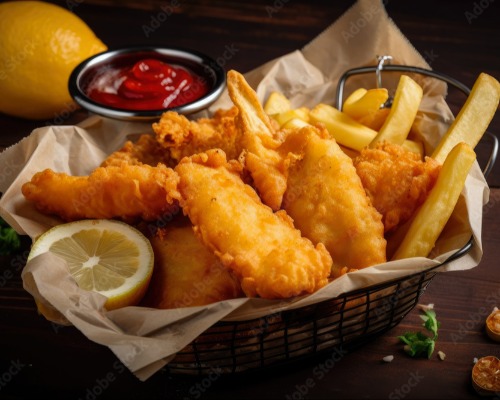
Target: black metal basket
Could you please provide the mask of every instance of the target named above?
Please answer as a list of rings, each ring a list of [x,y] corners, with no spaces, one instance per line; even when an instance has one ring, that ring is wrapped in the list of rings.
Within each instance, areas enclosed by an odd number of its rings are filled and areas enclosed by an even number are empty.
[[[236,373],[283,365],[327,352],[342,351],[361,345],[396,326],[418,303],[420,297],[440,267],[468,253],[474,244],[472,236],[467,243],[442,263],[423,271],[347,293],[343,295],[302,308],[283,311],[263,317],[245,321],[221,321],[206,331],[180,352],[176,356],[168,365],[169,372],[187,374],[209,374],[215,371],[219,374]],[[442,74],[416,67],[389,65],[380,64],[376,66],[353,69],[346,72],[339,81],[337,105],[341,104],[345,81],[352,75],[377,72],[377,78],[382,70],[417,73],[443,80],[457,88],[467,95],[471,90],[459,82]],[[498,148],[498,139],[493,135],[488,133],[484,136],[491,141],[492,150],[483,172],[486,177],[495,163]]]

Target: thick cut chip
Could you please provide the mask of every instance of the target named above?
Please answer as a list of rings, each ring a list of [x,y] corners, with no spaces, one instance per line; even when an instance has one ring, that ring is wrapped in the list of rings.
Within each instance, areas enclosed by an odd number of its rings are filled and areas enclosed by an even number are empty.
[[[360,123],[374,130],[378,131],[384,123],[389,113],[390,109],[383,107],[389,97],[387,89],[383,88],[377,88],[375,89],[358,89],[346,99],[342,111],[344,112]]]
[[[450,151],[458,142],[466,142],[470,147],[474,148],[482,137],[493,117],[498,107],[500,95],[500,83],[494,78],[485,73],[481,73],[475,83],[464,105],[448,130],[435,149],[431,157],[442,164]]]
[[[332,137],[341,145],[355,150],[360,151],[370,143],[376,136],[377,132],[356,121],[346,114],[327,104],[320,103],[313,108],[309,114],[311,122],[322,123],[327,129]]]
[[[300,129],[306,126],[310,126],[310,124],[302,119],[298,118],[291,118],[293,119],[289,120],[283,125],[281,127],[285,129]]]
[[[264,111],[269,115],[275,114],[282,113],[291,109],[291,104],[289,99],[281,93],[274,91],[269,96],[264,106]]]
[[[352,102],[345,102],[342,111],[350,116],[355,119],[358,120],[368,114],[373,113],[381,109],[381,108],[388,98],[388,93],[387,89],[383,88],[373,89],[367,90],[365,94],[356,101]]]
[[[402,75],[399,81],[391,109],[384,123],[380,129],[377,135],[369,145],[372,146],[379,142],[386,141],[396,144],[403,144],[408,135],[412,126],[423,96],[423,90],[415,81],[406,75]]]
[[[469,171],[476,157],[475,153],[470,146],[464,143],[459,143],[449,154],[444,163],[441,170],[437,181],[423,205],[418,209],[402,242],[393,257],[393,260],[415,257],[427,257],[449,218],[457,202]]]
[[[356,102],[360,99],[367,93],[367,89],[362,88],[358,88],[347,97],[343,104],[343,111],[347,105],[348,106],[349,106]]]
[[[309,109],[306,107],[301,107],[296,109],[292,109],[279,113],[270,115],[278,123],[281,128],[289,121],[293,119],[300,119],[305,122],[309,122]]]
[[[358,119],[358,122],[374,130],[379,131],[385,122],[390,111],[390,108],[381,108],[373,112],[369,113],[362,117]]]

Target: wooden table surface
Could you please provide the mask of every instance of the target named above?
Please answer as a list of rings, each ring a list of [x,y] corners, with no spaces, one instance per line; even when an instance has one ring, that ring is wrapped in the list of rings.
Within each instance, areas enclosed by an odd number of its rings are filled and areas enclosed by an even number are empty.
[[[474,357],[489,355],[500,356],[500,345],[487,338],[484,329],[484,319],[494,305],[500,306],[500,278],[498,263],[500,256],[500,168],[497,162],[488,179],[491,190],[490,202],[484,209],[483,236],[484,256],[478,267],[468,271],[437,274],[421,298],[421,303],[434,303],[441,324],[437,348],[447,354],[446,359],[413,359],[405,355],[396,337],[406,331],[418,329],[421,323],[418,310],[414,309],[398,326],[360,348],[353,350],[334,363],[327,363],[329,355],[283,367],[271,373],[214,377],[189,377],[162,370],[145,382],[141,382],[120,364],[109,349],[90,341],[75,328],[54,325],[38,315],[32,297],[23,290],[20,276],[29,242],[23,238],[23,250],[14,256],[0,258],[0,399],[46,398],[83,399],[110,398],[129,399],[246,398],[276,398],[287,399],[318,398],[387,398],[391,399],[442,398],[464,399],[477,397],[471,385],[470,376]],[[54,2],[69,8],[83,19],[109,47],[148,43],[188,47],[218,57],[229,49],[226,67],[244,72],[305,45],[350,7],[352,1],[259,0],[251,2],[239,2],[235,0],[199,1],[184,0],[152,1],[75,0]],[[491,1],[423,1],[417,2],[385,1],[388,12],[402,31],[433,68],[456,78],[470,87],[479,73],[484,71],[500,79],[499,3]],[[83,110],[52,121],[27,121],[0,115],[0,149],[13,144],[37,127],[49,124],[74,124],[88,116]],[[464,97],[449,94],[449,103],[454,111],[462,105]],[[500,115],[496,115],[489,130],[500,137]],[[479,145],[479,160],[483,161],[489,145]],[[169,14],[164,23],[153,25],[161,13]],[[381,358],[389,354],[396,356],[392,363],[382,363]],[[158,26],[147,38],[144,33],[145,26]],[[317,368],[326,365],[325,374],[316,374]]]

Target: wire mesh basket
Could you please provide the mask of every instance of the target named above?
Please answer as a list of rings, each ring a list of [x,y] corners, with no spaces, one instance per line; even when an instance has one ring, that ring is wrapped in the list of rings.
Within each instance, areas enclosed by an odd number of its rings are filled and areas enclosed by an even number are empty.
[[[418,303],[421,296],[432,279],[443,265],[463,256],[475,245],[472,236],[467,243],[442,263],[421,272],[349,292],[343,295],[302,308],[282,311],[259,318],[243,321],[221,321],[207,330],[179,353],[168,365],[169,372],[187,374],[209,374],[215,371],[219,374],[239,373],[269,367],[274,367],[305,359],[324,353],[336,351],[344,351],[371,341],[375,337],[395,327]],[[461,83],[443,74],[416,67],[396,65],[383,65],[386,58],[375,66],[352,69],[346,72],[340,79],[337,92],[337,105],[341,105],[345,82],[349,77],[357,74],[376,73],[379,85],[382,71],[411,72],[442,80],[455,87],[468,96],[471,90]],[[486,132],[485,139],[491,141],[491,151],[483,172],[486,177],[495,163],[498,147],[498,139],[493,135]]]

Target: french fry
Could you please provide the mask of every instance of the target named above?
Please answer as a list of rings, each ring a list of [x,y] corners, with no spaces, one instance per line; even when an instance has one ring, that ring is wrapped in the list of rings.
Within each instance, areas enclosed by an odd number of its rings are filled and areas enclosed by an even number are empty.
[[[377,132],[359,123],[346,114],[327,104],[321,103],[313,108],[309,114],[311,123],[318,122],[324,124],[332,137],[340,144],[355,150],[360,151],[370,143],[377,134]]]
[[[363,96],[352,102],[345,102],[342,111],[357,120],[364,117],[368,114],[372,114],[380,110],[382,105],[386,102],[389,96],[387,89],[383,88],[378,88],[376,89],[371,89],[366,91]]]
[[[379,142],[386,141],[397,144],[402,144],[408,135],[418,110],[423,94],[422,88],[412,79],[406,75],[402,75],[399,80],[394,99],[391,109],[384,123],[380,129],[377,135],[369,145],[372,146]]]
[[[299,129],[304,127],[305,126],[310,125],[310,124],[302,119],[298,118],[293,118],[289,120],[283,125],[280,127],[287,129]]]
[[[385,122],[390,111],[390,108],[382,108],[367,114],[364,116],[358,119],[358,122],[378,132]]]
[[[431,251],[453,211],[458,200],[469,171],[476,158],[474,150],[467,143],[458,143],[449,153],[443,165],[438,178],[428,197],[416,213],[402,242],[391,259],[396,260],[413,257],[427,257]]]
[[[274,91],[269,96],[264,106],[264,111],[269,115],[281,113],[287,111],[291,109],[291,103],[289,99],[281,93]]]
[[[378,88],[366,90],[364,89],[359,89],[349,96],[344,105],[342,111],[360,123],[374,130],[378,131],[384,123],[389,113],[390,109],[381,107],[387,100],[389,96],[386,88]]]
[[[280,113],[274,114],[270,114],[270,117],[277,121],[280,127],[282,127],[289,121],[296,118],[301,119],[306,122],[310,121],[309,120],[309,108],[305,107],[301,107],[296,109],[291,109]]]
[[[420,154],[421,158],[425,157],[424,156],[424,148],[422,143],[407,139],[403,142],[402,147],[406,149],[415,153]]]
[[[492,119],[498,107],[500,95],[500,84],[496,79],[485,73],[481,73],[475,82],[469,96],[452,124],[446,133],[440,141],[431,156],[438,162],[443,163],[451,149],[459,142],[464,142],[473,148],[475,147],[483,135]]]
[[[363,88],[358,88],[360,89],[357,89],[349,95],[346,99],[343,104],[343,112],[345,108],[345,107],[350,105],[354,103],[364,96],[367,92],[367,90]]]

